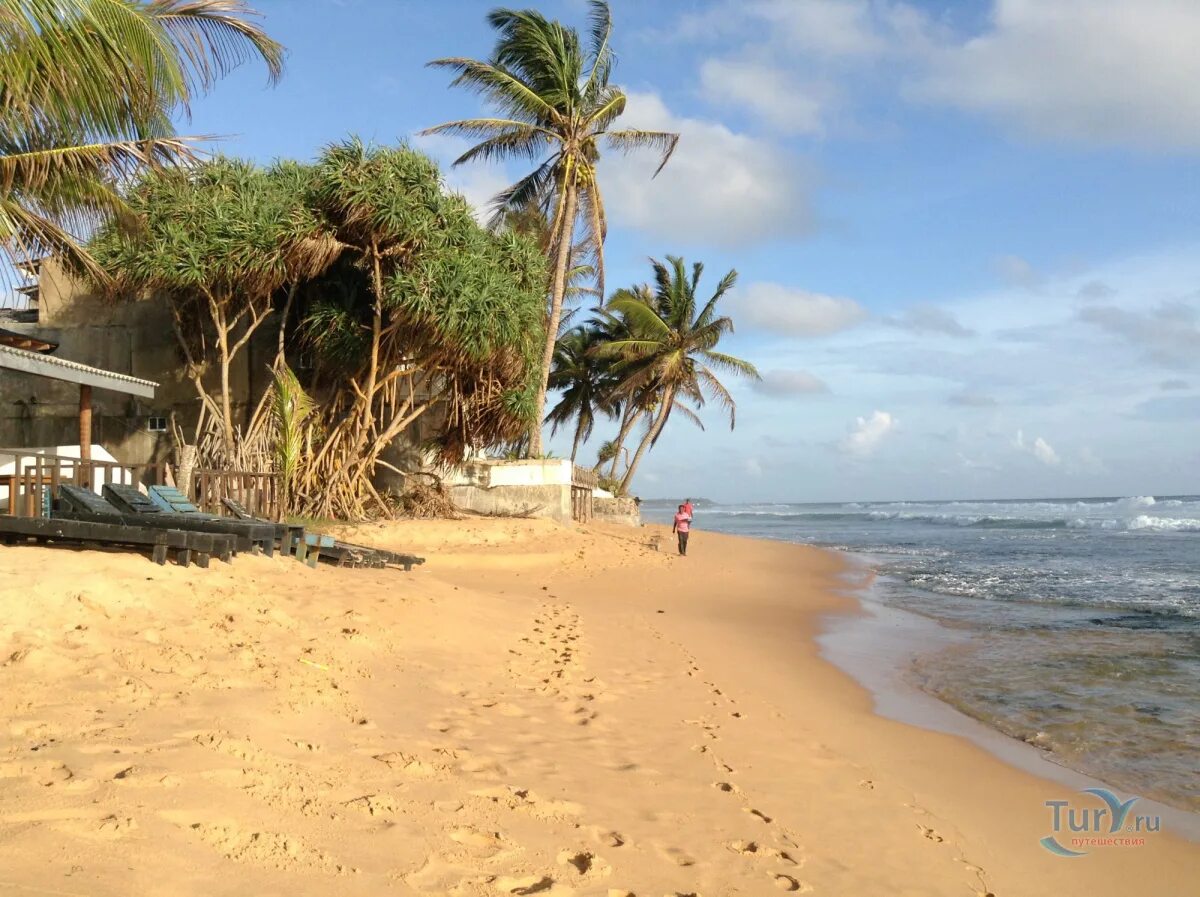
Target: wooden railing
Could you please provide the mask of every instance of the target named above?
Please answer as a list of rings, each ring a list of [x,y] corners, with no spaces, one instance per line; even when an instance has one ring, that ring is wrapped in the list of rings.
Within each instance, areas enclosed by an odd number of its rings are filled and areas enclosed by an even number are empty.
[[[88,487],[99,494],[105,484],[138,485],[147,486],[165,483],[165,464],[129,465],[103,460],[83,460],[74,457],[36,453],[26,449],[0,448],[0,469],[12,471],[0,474],[0,514],[28,517],[48,517],[53,498],[62,484]],[[238,471],[198,470],[193,473],[191,488],[178,484],[201,509],[211,514],[228,514],[221,499],[230,498],[242,503],[253,515],[278,521],[281,512],[278,474]]]
[[[572,486],[595,488],[598,486],[598,475],[595,470],[577,465],[573,465],[572,472]]]
[[[0,474],[0,513],[28,517],[48,516],[51,500],[60,484],[83,486],[99,491],[106,484],[154,484],[162,482],[163,465],[124,465],[118,462],[101,460],[83,460],[74,457],[34,453],[28,449],[0,449],[0,468],[13,467],[12,471]]]
[[[201,510],[214,514],[228,513],[221,502],[226,498],[233,499],[241,504],[254,515],[274,521],[280,520],[282,511],[280,496],[280,475],[275,473],[241,471],[197,470],[193,473],[191,496]]]

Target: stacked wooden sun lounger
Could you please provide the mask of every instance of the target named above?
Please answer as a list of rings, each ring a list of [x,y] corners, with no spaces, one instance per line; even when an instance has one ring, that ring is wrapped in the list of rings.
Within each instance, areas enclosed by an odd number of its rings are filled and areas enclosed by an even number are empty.
[[[414,566],[424,564],[424,558],[341,541],[327,535],[305,534],[301,531],[295,538],[303,543],[309,556],[341,566],[381,568],[389,566],[400,566],[408,572]],[[238,501],[225,498],[222,503],[234,516],[242,520],[256,520]]]
[[[85,488],[62,484],[50,518],[23,518],[0,515],[0,543],[12,545],[30,542],[139,548],[149,548],[156,563],[164,564],[172,551],[178,564],[207,567],[212,556],[228,563],[238,552],[290,555],[314,568],[319,560],[340,566],[380,568],[397,565],[408,571],[425,559],[338,541],[329,536],[306,533],[303,526],[272,522],[253,517],[238,503],[228,500],[224,503],[233,517],[204,514],[181,493],[170,487],[151,486],[147,495],[134,486],[106,484],[102,496]]]
[[[174,552],[177,563],[184,567],[192,563],[207,568],[211,556],[227,562],[231,560],[235,549],[235,539],[231,535],[127,524],[109,505],[109,513],[101,512],[97,506],[95,515],[87,515],[87,519],[0,517],[0,537],[8,546],[28,542],[123,547],[150,548],[153,560],[160,564],[165,564],[169,552]],[[99,502],[104,501],[90,492]]]

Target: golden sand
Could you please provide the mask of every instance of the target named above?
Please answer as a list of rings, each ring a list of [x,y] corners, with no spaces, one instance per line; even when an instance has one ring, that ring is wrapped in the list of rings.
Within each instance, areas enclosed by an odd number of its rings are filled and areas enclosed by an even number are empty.
[[[0,895],[87,895],[91,897],[270,895],[761,895],[782,892],[840,895],[1171,895],[1193,893],[1200,876],[1200,848],[1163,832],[1136,849],[1108,849],[1074,860],[1053,857],[1037,844],[1048,824],[1044,801],[1065,789],[1007,766],[970,743],[879,718],[862,690],[819,657],[813,640],[823,614],[855,610],[836,590],[839,557],[808,548],[696,533],[687,560],[671,555],[664,529],[566,528],[542,521],[436,522],[361,528],[357,540],[428,555],[427,565],[410,573],[306,568],[283,558],[244,557],[206,570],[158,567],[135,555],[28,548],[0,549]]]

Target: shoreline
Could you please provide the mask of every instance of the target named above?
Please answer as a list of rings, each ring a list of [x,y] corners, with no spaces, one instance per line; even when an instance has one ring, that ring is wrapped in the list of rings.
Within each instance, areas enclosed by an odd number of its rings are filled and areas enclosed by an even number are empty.
[[[965,641],[967,637],[931,618],[881,602],[874,594],[877,577],[873,570],[868,583],[848,586],[847,591],[858,603],[862,613],[829,616],[818,639],[826,659],[873,695],[875,712],[880,716],[934,732],[967,738],[1009,766],[1078,791],[1090,788],[1118,789],[1113,784],[1058,760],[1053,752],[1028,743],[966,713],[909,680],[906,667],[918,658]],[[1138,796],[1138,807],[1155,813],[1170,822],[1172,830],[1200,844],[1200,814],[1153,798]],[[844,550],[811,546],[847,556],[851,564],[871,568],[871,556]]]
[[[792,893],[963,897],[1179,893],[1200,875],[1200,855],[1167,824],[1137,849],[1099,848],[1080,860],[1052,856],[1038,842],[1049,830],[1046,799],[1077,797],[1059,784],[1010,766],[963,737],[934,732],[877,715],[871,693],[823,657],[818,639],[828,617],[864,613],[845,587],[846,559],[833,551],[702,532],[684,561],[650,546],[666,528],[569,527],[533,520],[463,520],[363,526],[354,540],[425,555],[427,563],[411,573],[305,567],[279,559],[245,557],[201,571],[155,567],[139,556],[40,548],[0,549],[0,780],[0,892],[172,897],[429,894],[478,897],[531,893],[560,897]]]

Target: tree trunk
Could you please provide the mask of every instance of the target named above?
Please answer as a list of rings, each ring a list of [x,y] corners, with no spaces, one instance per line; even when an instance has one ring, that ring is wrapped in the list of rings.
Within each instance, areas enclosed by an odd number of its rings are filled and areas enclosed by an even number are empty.
[[[583,431],[583,422],[581,417],[576,427],[570,459],[573,465],[575,462],[579,448],[582,441]]]
[[[281,370],[286,360],[286,328],[290,312],[298,287],[298,283],[294,283],[289,287],[286,300],[280,316],[279,329],[277,339],[277,349],[276,356],[273,366],[276,371]]]
[[[662,405],[658,416],[643,438],[622,480],[619,491],[621,495],[627,494],[628,489],[638,465],[649,446],[656,441],[664,426],[673,402],[674,390],[669,388],[662,400]]]
[[[577,201],[577,190],[572,174],[564,186],[565,194],[562,223],[558,240],[557,255],[555,259],[545,346],[536,402],[536,414],[531,428],[529,448],[529,457],[539,457],[543,453],[542,440],[542,427],[545,411],[547,385],[552,365],[562,313],[562,308],[571,256]]]
[[[624,443],[636,422],[644,414],[642,410],[633,411],[635,407],[631,404],[627,407],[627,411],[617,438],[614,444],[614,453],[608,475],[609,479],[615,478]]]
[[[221,352],[220,364],[221,388],[222,432],[225,445],[226,465],[234,465],[235,442],[232,418],[232,410],[230,390],[230,360],[228,349],[226,332],[222,327],[219,337],[219,341]]]
[[[195,468],[198,452],[197,445],[179,443],[176,447],[177,466],[176,479],[176,486],[185,496],[192,497],[191,485],[192,475]]]

